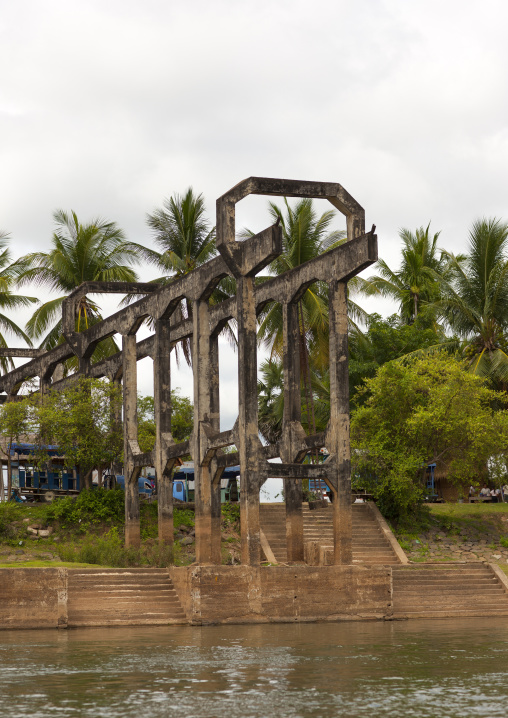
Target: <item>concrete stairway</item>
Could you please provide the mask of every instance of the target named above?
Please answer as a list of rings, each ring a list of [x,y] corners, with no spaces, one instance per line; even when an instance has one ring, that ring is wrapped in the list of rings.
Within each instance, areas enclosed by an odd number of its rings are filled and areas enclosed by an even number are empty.
[[[385,565],[400,564],[395,554],[381,530],[374,514],[367,504],[353,504],[353,563],[370,565],[377,564]],[[260,525],[278,562],[284,564],[287,560],[285,526],[285,504],[262,504],[260,508]],[[304,527],[304,541],[317,541],[325,550],[328,558],[327,563],[331,563],[331,554],[333,550],[333,515],[331,506],[321,509],[309,510],[305,504],[303,509]]]
[[[131,569],[68,569],[68,626],[138,625],[153,624],[186,623],[186,618],[166,569],[147,568]]]
[[[508,592],[489,566],[483,563],[450,563],[446,564],[426,564],[392,567],[393,583],[393,612],[395,618],[434,618],[460,616],[508,616]]]
[[[352,511],[352,539],[353,563],[371,565],[375,564],[386,565],[400,563],[381,530],[374,514],[367,504],[353,504]],[[311,511],[304,506],[304,541],[317,541],[326,549],[327,563],[331,563],[331,556],[333,552],[333,525],[332,506]]]
[[[285,514],[285,504],[275,503],[269,504],[260,504],[260,526],[278,563],[287,563],[286,533]]]

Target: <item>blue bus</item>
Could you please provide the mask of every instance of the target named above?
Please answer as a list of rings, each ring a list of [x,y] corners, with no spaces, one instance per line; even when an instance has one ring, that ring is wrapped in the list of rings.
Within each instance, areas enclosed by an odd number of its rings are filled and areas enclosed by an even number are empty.
[[[78,495],[80,488],[80,478],[77,472],[65,466],[65,458],[60,454],[59,447],[54,445],[39,446],[29,443],[13,442],[10,446],[11,468],[11,480],[12,488],[18,495],[30,501],[52,501],[56,496],[71,495]],[[33,463],[34,453],[42,451],[48,456],[47,469],[36,467]],[[2,477],[3,475],[3,468],[8,466],[7,459],[2,457]]]
[[[173,477],[173,498],[178,501],[187,502],[192,502],[195,500],[194,481],[194,466],[184,465],[177,470]],[[239,488],[240,466],[233,466],[225,469],[221,478],[221,503],[234,502],[239,501]]]

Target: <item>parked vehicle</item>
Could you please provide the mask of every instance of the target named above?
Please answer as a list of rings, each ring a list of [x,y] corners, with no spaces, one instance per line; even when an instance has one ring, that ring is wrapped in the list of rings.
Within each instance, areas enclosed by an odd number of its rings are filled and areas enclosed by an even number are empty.
[[[79,474],[65,466],[65,457],[61,455],[58,447],[53,445],[37,447],[33,444],[13,442],[10,447],[11,463],[11,476],[12,488],[17,490],[20,497],[29,501],[44,501],[51,502],[56,496],[78,495],[80,488],[80,481]],[[33,461],[34,454],[42,449],[48,456],[47,469],[42,469],[34,466]],[[2,458],[2,469],[8,466],[7,458]]]
[[[192,502],[195,500],[194,479],[194,466],[190,463],[181,467],[175,473],[173,479],[173,498],[178,501],[187,502]],[[221,503],[231,502],[235,502],[239,500],[239,489],[238,480],[240,476],[240,466],[233,466],[225,469],[221,478]]]
[[[138,482],[138,490],[140,495],[150,497],[154,492],[154,491],[150,480],[143,477],[139,477]],[[115,478],[116,485],[125,490],[125,480],[124,475],[117,475],[113,478]],[[104,478],[104,484],[105,488],[113,488],[113,483],[112,478],[113,477],[109,476]]]

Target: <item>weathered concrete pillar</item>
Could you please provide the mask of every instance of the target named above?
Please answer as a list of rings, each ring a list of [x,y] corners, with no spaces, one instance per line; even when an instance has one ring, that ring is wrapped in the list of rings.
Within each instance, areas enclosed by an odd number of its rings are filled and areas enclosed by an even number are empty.
[[[40,383],[39,387],[41,398],[47,396],[51,388],[51,376],[46,372],[40,376]]]
[[[283,339],[284,343],[283,352],[284,390],[284,424],[289,430],[289,434],[284,437],[283,445],[281,451],[281,458],[284,463],[291,463],[296,460],[295,451],[292,445],[292,422],[301,422],[301,412],[300,367],[298,308],[296,303],[283,303],[282,307],[283,315]],[[288,561],[304,561],[303,520],[303,493],[301,480],[284,479],[284,492],[286,511],[286,532],[287,554]]]
[[[110,377],[111,384],[114,391],[113,395],[110,399],[110,422],[115,431],[118,431],[122,429],[122,380],[121,376],[116,376],[114,375]],[[113,489],[116,485],[116,474],[121,473],[121,465],[118,459],[110,466],[115,477],[112,487]]]
[[[171,546],[174,540],[173,521],[173,484],[172,475],[173,461],[169,467],[164,454],[164,435],[170,436],[171,428],[171,401],[170,320],[157,320],[155,326],[155,341],[153,369],[154,373],[154,415],[156,427],[155,462],[157,481],[158,523],[158,534],[160,542]]]
[[[220,530],[217,538],[215,534],[212,517],[212,476],[210,463],[202,464],[206,437],[201,422],[210,423],[212,404],[211,398],[212,388],[211,377],[215,369],[212,365],[210,328],[208,302],[204,300],[193,301],[193,339],[192,344],[194,391],[194,428],[191,441],[194,464],[195,491],[196,541],[196,559],[198,563],[211,564],[217,560],[217,551],[213,548],[214,542],[219,541],[219,555],[220,553]]]
[[[329,285],[329,329],[330,363],[330,419],[327,432],[326,445],[330,453],[334,455],[337,468],[337,483],[333,506],[334,544],[334,564],[352,564],[352,509],[350,463],[349,408],[348,341],[347,290],[346,282],[332,281]]]
[[[261,555],[260,538],[259,495],[260,488],[266,476],[261,468],[261,445],[258,434],[257,352],[257,333],[255,304],[254,281],[252,277],[240,277],[237,284],[238,359],[239,413],[238,436],[238,446],[241,470],[240,504],[241,526],[241,551],[242,563],[255,566],[260,564]]]
[[[122,339],[123,361],[123,406],[124,428],[124,470],[125,492],[125,546],[140,547],[140,516],[138,483],[139,471],[135,469],[132,457],[131,441],[137,441],[137,362],[136,339],[135,335],[123,335]]]
[[[215,478],[217,469],[215,460],[212,460],[210,467],[211,489],[211,555],[212,563],[217,564],[221,564],[222,557],[221,552],[221,480]],[[209,344],[210,350],[210,375],[209,379],[210,385],[210,423],[213,430],[219,432],[220,430],[220,403],[219,380],[219,356],[218,333],[214,333],[210,338]]]

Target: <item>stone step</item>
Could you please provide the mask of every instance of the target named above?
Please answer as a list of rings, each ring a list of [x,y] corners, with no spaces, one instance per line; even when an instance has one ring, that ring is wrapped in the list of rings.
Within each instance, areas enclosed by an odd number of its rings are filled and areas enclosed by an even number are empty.
[[[486,573],[475,571],[469,571],[466,567],[463,572],[455,571],[430,572],[427,574],[406,575],[400,576],[394,572],[393,579],[397,584],[408,583],[420,583],[427,585],[433,581],[464,580],[472,581],[483,580],[497,580],[490,572]]]
[[[504,596],[505,592],[503,587],[499,585],[485,586],[466,588],[464,586],[450,587],[443,586],[436,588],[430,588],[420,591],[412,589],[402,590],[398,587],[394,587],[394,595],[406,598],[423,598],[431,597],[451,595],[471,596],[475,597],[480,596],[485,596],[493,594],[498,594]]]
[[[423,611],[406,611],[398,609],[394,611],[393,617],[397,619],[419,619],[427,619],[432,618],[441,619],[455,617],[475,617],[508,616],[508,609],[485,609],[479,608],[475,610],[462,609],[454,610],[452,609],[431,611],[427,610]]]
[[[96,583],[98,584],[89,583],[82,585],[78,585],[69,583],[69,590],[73,591],[77,593],[84,592],[93,592],[99,590],[109,592],[119,591],[126,592],[134,590],[145,593],[148,595],[160,591],[173,590],[172,584],[167,583],[161,584],[157,584],[153,586],[133,583]]]
[[[117,571],[109,570],[98,571],[91,569],[81,572],[74,569],[69,569],[69,577],[75,577],[73,578],[83,577],[100,576],[105,578],[108,577],[121,577],[130,576],[140,580],[144,578],[164,577],[169,578],[167,569],[160,570],[156,569],[141,571],[138,573],[128,570],[122,571]]]
[[[186,618],[175,590],[166,569],[133,569],[117,570],[100,569],[83,571],[69,571],[68,600],[68,622],[69,626],[120,625],[163,625],[171,623],[186,623]]]
[[[449,583],[441,582],[443,583],[429,584],[428,585],[422,584],[418,586],[411,584],[403,586],[394,583],[393,588],[397,595],[406,595],[411,593],[415,595],[431,594],[436,595],[443,592],[449,591],[460,592],[483,593],[491,590],[504,591],[504,588],[499,584],[494,582],[490,583],[463,582]]]
[[[81,618],[76,618],[68,619],[68,625],[71,627],[91,627],[114,626],[167,625],[182,625],[187,623],[187,618],[162,617],[148,618],[136,618],[135,621],[129,618],[121,619],[101,619],[99,615],[95,619]]]

